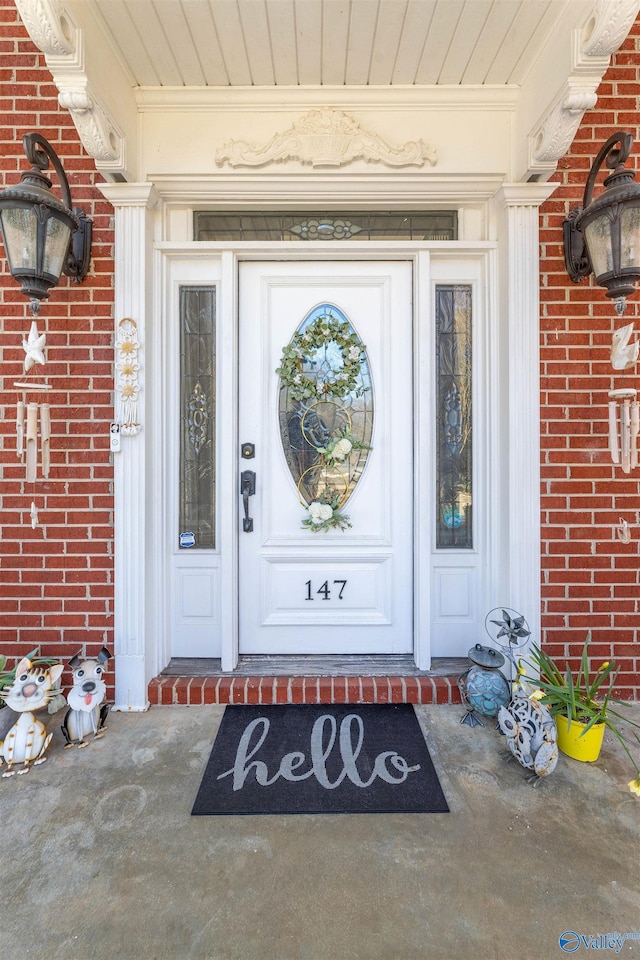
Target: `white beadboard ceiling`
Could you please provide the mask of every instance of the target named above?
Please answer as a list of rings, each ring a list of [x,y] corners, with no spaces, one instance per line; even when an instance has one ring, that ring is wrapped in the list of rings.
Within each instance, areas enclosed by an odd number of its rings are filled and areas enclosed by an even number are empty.
[[[89,0],[92,8],[135,87],[358,85],[520,85],[569,2],[582,6],[578,0]]]

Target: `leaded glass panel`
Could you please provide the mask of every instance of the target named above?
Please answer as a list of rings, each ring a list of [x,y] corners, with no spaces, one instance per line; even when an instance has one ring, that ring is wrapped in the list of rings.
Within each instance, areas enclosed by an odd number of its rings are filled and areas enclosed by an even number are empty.
[[[437,491],[436,544],[438,548],[456,548],[469,549],[473,547],[472,503],[472,291],[470,285],[437,285],[436,290],[436,438],[437,462],[436,467]]]
[[[343,507],[353,492],[363,473],[371,445],[374,409],[372,382],[365,346],[343,312],[333,304],[324,303],[316,307],[303,319],[283,353],[279,397],[279,422],[284,454],[301,502],[305,506],[317,501]]]
[[[215,548],[215,402],[216,380],[215,330],[216,312],[215,287],[184,287],[180,287],[180,445],[179,496],[179,544],[181,548]]]
[[[280,213],[248,212],[224,212],[194,211],[194,238],[198,241],[234,242],[239,241],[300,241],[319,240],[335,242],[346,242],[350,240],[456,240],[458,235],[456,211],[401,211],[368,213],[361,211],[307,211]]]

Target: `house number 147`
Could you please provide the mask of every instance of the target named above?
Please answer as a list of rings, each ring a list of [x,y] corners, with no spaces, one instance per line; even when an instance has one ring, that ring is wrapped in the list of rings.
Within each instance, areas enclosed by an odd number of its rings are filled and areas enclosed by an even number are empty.
[[[311,580],[307,580],[305,584],[307,591],[305,599],[309,601],[315,599],[314,593],[322,597],[323,600],[331,600],[332,589],[329,585],[329,581],[325,580],[323,584],[315,591]],[[337,599],[342,601],[344,591],[347,584],[347,580],[342,580],[334,579],[332,582],[334,588],[333,591],[334,597],[336,592],[335,587],[339,586],[339,590],[337,593]]]

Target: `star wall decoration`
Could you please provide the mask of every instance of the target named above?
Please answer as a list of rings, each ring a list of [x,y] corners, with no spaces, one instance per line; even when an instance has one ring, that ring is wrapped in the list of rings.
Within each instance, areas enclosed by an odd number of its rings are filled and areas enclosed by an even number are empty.
[[[31,325],[28,339],[23,339],[22,344],[25,352],[24,371],[26,373],[37,363],[43,365],[47,362],[44,353],[46,345],[46,334],[40,334],[37,327],[37,322],[34,320]]]

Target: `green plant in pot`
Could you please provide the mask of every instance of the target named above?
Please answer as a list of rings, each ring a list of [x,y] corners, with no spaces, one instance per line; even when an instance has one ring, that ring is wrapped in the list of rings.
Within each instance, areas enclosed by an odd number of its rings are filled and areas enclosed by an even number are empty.
[[[633,728],[640,729],[640,724],[634,722],[618,708],[631,705],[612,696],[620,668],[615,661],[605,661],[592,673],[587,652],[592,633],[588,633],[583,648],[579,667],[575,677],[568,665],[563,672],[552,658],[536,644],[532,646],[530,658],[539,671],[539,677],[528,679],[539,687],[541,694],[540,699],[556,720],[558,731],[557,745],[566,754],[576,759],[591,761],[597,759],[606,727],[611,730],[623,747],[635,770],[636,776],[629,784],[630,790],[640,796],[640,769],[629,748],[629,743],[640,743],[640,738]]]

